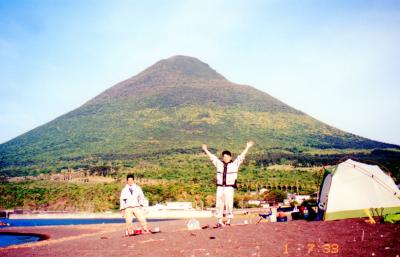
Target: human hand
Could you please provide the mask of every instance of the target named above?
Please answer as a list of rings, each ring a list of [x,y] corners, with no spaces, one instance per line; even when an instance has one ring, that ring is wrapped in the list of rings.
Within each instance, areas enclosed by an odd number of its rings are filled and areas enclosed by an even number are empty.
[[[125,214],[125,210],[123,210],[125,209],[121,210],[121,214],[124,218]]]
[[[205,153],[208,149],[206,144],[203,144],[202,147],[203,151],[205,151]]]
[[[248,141],[247,144],[248,149],[249,148],[253,146],[254,144],[254,142],[252,141]]]

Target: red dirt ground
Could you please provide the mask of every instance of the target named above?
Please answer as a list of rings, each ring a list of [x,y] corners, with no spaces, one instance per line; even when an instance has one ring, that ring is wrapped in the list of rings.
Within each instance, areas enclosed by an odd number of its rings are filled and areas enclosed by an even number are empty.
[[[48,235],[49,239],[39,242],[0,248],[0,256],[61,256],[65,257],[72,256],[161,256],[165,257],[174,256],[291,256],[400,256],[400,226],[393,224],[368,224],[362,219],[319,222],[294,221],[282,223],[266,223],[243,225],[238,224],[220,229],[207,229],[190,231],[186,230],[186,220],[179,220],[150,223],[150,227],[160,227],[163,232],[156,234],[149,234],[132,237],[124,237],[124,224],[71,226],[3,228],[1,232],[15,232],[36,233]],[[213,224],[214,219],[200,219],[201,225]],[[239,218],[236,223],[244,223]]]

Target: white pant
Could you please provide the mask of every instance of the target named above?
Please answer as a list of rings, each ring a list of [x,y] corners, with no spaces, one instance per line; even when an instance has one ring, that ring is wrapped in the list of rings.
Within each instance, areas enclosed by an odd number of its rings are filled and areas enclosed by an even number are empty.
[[[133,216],[135,216],[141,225],[143,229],[147,229],[147,224],[146,219],[144,215],[141,207],[129,207],[125,209],[125,214],[126,228],[129,229],[133,229]]]
[[[223,217],[224,211],[224,206],[226,210],[226,217],[230,219],[233,218],[233,204],[234,188],[230,186],[225,187],[223,186],[217,186],[216,203],[216,217],[219,219]]]

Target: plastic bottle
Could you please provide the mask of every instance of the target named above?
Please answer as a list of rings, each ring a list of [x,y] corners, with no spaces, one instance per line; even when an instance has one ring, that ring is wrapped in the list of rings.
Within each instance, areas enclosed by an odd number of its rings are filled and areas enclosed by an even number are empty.
[[[306,218],[308,217],[308,208],[304,208],[304,215],[303,213],[305,219]]]
[[[201,229],[200,226],[199,220],[198,222],[196,219],[190,219],[187,224],[187,229],[190,230],[196,230]]]

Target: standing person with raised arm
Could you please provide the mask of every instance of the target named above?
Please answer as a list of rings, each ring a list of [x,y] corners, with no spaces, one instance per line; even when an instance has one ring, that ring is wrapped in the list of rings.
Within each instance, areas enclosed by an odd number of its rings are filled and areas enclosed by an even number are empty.
[[[250,148],[254,145],[254,141],[250,141],[246,143],[246,147],[240,155],[233,161],[231,152],[226,150],[222,152],[222,160],[218,159],[218,157],[213,154],[209,152],[207,145],[203,144],[202,149],[208,156],[217,170],[217,176],[216,183],[217,187],[216,198],[216,216],[218,221],[214,228],[219,228],[231,224],[231,220],[233,217],[233,204],[234,190],[236,186],[237,175],[239,167],[244,160],[247,153]],[[224,208],[226,209],[226,214],[227,220],[224,224],[223,220],[223,216]]]

